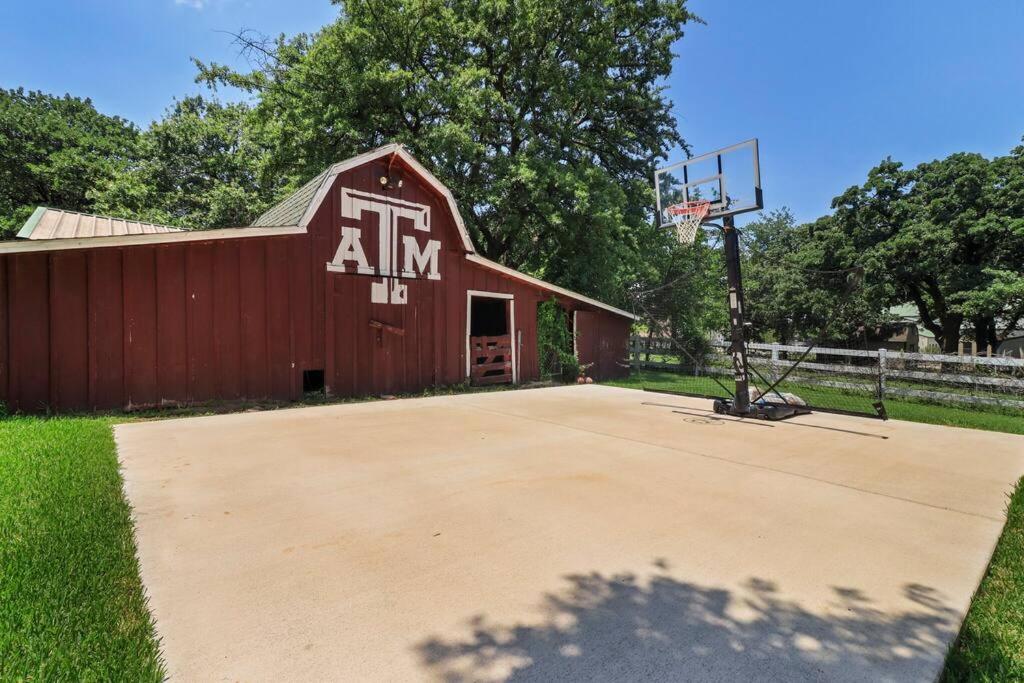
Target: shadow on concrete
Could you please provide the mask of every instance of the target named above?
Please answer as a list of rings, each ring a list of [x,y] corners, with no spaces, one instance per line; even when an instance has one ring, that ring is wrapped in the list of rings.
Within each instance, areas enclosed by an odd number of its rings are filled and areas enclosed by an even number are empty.
[[[902,589],[911,606],[901,613],[883,612],[856,588],[832,587],[835,598],[827,615],[814,614],[782,596],[777,586],[763,579],[751,578],[740,592],[706,588],[671,578],[667,563],[659,559],[651,576],[590,574],[566,576],[568,585],[561,593],[545,595],[541,605],[543,618],[539,625],[500,625],[478,615],[468,622],[473,635],[453,642],[433,637],[419,644],[418,651],[427,672],[445,681],[581,681],[816,680],[883,681],[934,680],[958,627],[958,616],[931,587],[909,584]]]

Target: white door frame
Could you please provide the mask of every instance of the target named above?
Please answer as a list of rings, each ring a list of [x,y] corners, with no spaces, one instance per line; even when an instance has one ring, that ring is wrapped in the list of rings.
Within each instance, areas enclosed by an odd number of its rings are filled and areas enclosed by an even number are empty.
[[[471,358],[470,343],[471,317],[471,306],[473,297],[502,299],[509,301],[510,317],[509,323],[510,327],[509,332],[511,343],[512,367],[512,384],[518,384],[518,369],[517,334],[515,326],[515,304],[514,295],[506,293],[492,292],[473,290],[467,290],[466,323],[466,333],[465,337],[466,351],[466,378],[469,379],[471,375]]]

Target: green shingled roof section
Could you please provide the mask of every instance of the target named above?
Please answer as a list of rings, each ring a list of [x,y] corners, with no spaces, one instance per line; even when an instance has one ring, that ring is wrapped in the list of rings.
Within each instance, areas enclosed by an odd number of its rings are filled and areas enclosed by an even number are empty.
[[[39,221],[45,213],[48,208],[41,206],[36,208],[36,209],[16,235],[17,238],[29,239]]]
[[[265,227],[296,226],[308,208],[323,181],[330,172],[329,167],[282,201],[265,212],[252,223],[252,227]]]

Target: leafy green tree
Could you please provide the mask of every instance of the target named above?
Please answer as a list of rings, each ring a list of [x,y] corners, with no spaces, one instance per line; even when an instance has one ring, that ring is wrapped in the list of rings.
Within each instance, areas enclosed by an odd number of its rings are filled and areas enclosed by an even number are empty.
[[[1009,333],[1020,329],[1024,318],[1024,145],[1019,145],[1008,156],[996,158],[991,165],[993,180],[990,186],[990,210],[980,222],[976,232],[992,240],[991,248],[982,267],[981,276],[968,291],[957,294],[956,301],[958,308],[971,323],[976,341],[982,346],[994,347]]]
[[[1019,324],[1023,312],[1021,296],[1024,259],[1024,155],[1019,147],[1008,156],[990,161],[978,154],[960,153],[907,170],[889,158],[870,171],[865,185],[850,188],[834,201],[836,227],[847,237],[864,266],[866,280],[888,286],[891,305],[909,301],[917,306],[922,324],[933,333],[944,352],[955,352],[966,324],[981,345],[997,344],[1000,332]]]
[[[70,210],[91,211],[93,206],[88,194],[90,189],[114,175],[118,169],[135,158],[138,132],[132,124],[118,117],[111,117],[97,112],[90,100],[67,95],[59,97],[19,88],[14,90],[0,90],[0,239],[12,237],[36,207],[42,205]]]
[[[553,296],[550,300],[539,303],[537,309],[537,345],[541,376],[547,378],[558,376],[565,381],[573,381],[580,375],[580,364],[574,353],[574,340],[568,315]]]
[[[275,188],[274,183],[263,183],[261,170],[265,155],[264,149],[252,136],[247,125],[250,108],[244,104],[225,104],[200,97],[189,97],[175,103],[162,120],[154,123],[139,138],[139,160],[121,167],[120,171],[102,183],[91,195],[96,210],[107,214],[196,229],[246,225],[267,206]]]
[[[652,228],[637,233],[641,240],[640,257],[632,270],[631,307],[640,317],[648,338],[670,338],[686,359],[701,358],[707,349],[709,332],[723,332],[727,325],[726,288],[724,280],[724,261],[721,250],[710,243],[707,234],[699,232],[694,244],[679,244],[674,233]]]
[[[237,86],[258,96],[254,120],[259,134],[272,148],[266,172],[299,183],[336,161],[387,142],[402,142],[454,191],[474,239],[485,254],[514,267],[524,267],[558,283],[613,300],[624,299],[619,266],[637,246],[636,231],[651,221],[653,165],[673,146],[685,147],[664,92],[664,79],[672,71],[672,44],[682,36],[685,23],[697,20],[680,0],[583,0],[571,4],[543,0],[346,0],[336,21],[315,34],[265,41],[251,35],[239,36],[258,67],[248,74],[198,62],[201,81]]]
[[[788,343],[803,335],[802,312],[797,310],[796,300],[803,296],[807,278],[800,260],[792,256],[803,248],[809,232],[804,226],[798,227],[791,212],[784,208],[763,213],[743,228],[741,246],[746,321],[751,327],[751,338]]]
[[[787,343],[794,341],[817,341],[838,344],[854,342],[864,338],[866,331],[883,323],[886,318],[886,289],[864,282],[858,254],[849,239],[837,229],[832,217],[824,217],[812,223],[797,225],[791,212],[786,208],[764,213],[743,228],[743,260],[746,318],[752,329],[752,338]]]

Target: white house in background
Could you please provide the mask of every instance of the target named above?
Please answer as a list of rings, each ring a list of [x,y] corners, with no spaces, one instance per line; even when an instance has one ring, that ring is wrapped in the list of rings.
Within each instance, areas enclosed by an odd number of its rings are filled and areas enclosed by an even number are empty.
[[[918,331],[917,350],[922,353],[941,353],[941,348],[935,339],[935,335],[921,324],[920,319],[919,312],[916,306],[912,304],[906,304],[889,308],[889,312],[902,322],[915,325]]]
[[[936,341],[933,333],[928,330],[921,324],[918,309],[913,303],[890,307],[889,312],[900,321],[915,324],[918,330],[918,343],[919,351],[923,353],[940,353],[941,349]],[[994,351],[994,355],[1024,358],[1024,331],[1014,331],[1009,334]],[[985,353],[983,349],[977,349],[972,342],[961,340],[962,353],[966,354]]]

